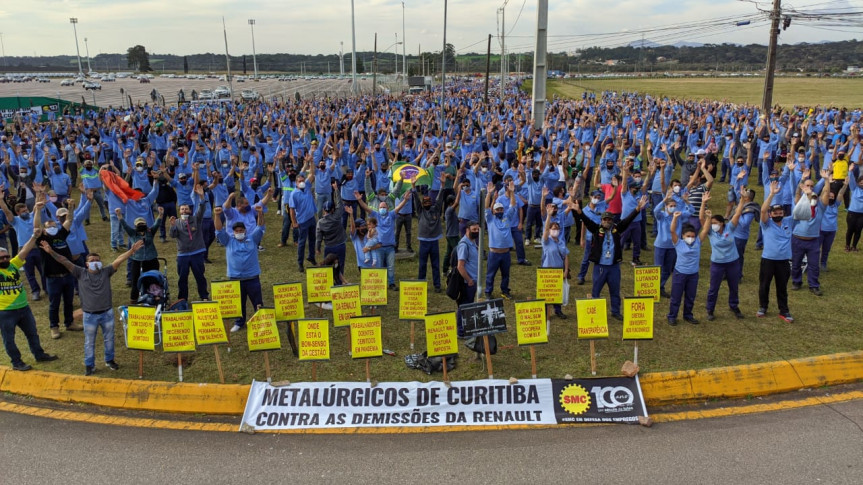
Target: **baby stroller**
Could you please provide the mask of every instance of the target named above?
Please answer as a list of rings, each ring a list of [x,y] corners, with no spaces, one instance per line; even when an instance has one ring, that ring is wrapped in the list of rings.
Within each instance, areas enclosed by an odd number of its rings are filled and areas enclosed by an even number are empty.
[[[158,258],[161,269],[142,272],[138,279],[137,283],[139,294],[138,305],[156,307],[155,322],[155,345],[161,345],[161,312],[166,311],[179,311],[188,310],[189,306],[187,300],[180,300],[170,305],[170,289],[167,275],[168,267],[167,259]],[[126,305],[118,308],[125,335],[127,329],[128,311]]]

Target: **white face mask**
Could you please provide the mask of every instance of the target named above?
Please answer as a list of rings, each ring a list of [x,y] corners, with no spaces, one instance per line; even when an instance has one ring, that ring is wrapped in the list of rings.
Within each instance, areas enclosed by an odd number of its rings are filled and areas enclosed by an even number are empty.
[[[711,227],[713,231],[718,233],[720,231],[721,227],[721,225],[715,223],[711,225]]]
[[[691,245],[694,243],[695,239],[696,238],[689,236],[691,237],[685,237],[683,238],[685,243],[689,245]]]
[[[243,233],[234,233],[234,238],[238,241],[243,241],[246,239],[246,235],[243,231]]]
[[[55,236],[58,232],[58,228],[55,226],[47,228],[46,227],[45,231],[48,235],[53,236]]]
[[[96,261],[92,262],[88,262],[88,269],[91,271],[98,271],[102,269],[102,262],[100,261]]]
[[[674,213],[676,211],[676,207],[672,206],[668,207],[667,208],[667,212],[670,214]]]
[[[189,216],[188,214],[181,214],[180,216],[181,220],[186,221],[188,220]]]
[[[297,188],[301,190],[305,189],[306,184],[304,183],[306,182],[301,182],[297,183]]]
[[[599,203],[600,202],[600,198],[591,198],[591,203],[595,205]]]
[[[483,168],[482,167],[481,172],[484,174],[488,172],[488,169],[487,168]]]
[[[559,237],[560,233],[560,230],[556,229],[552,229],[554,230],[550,230],[550,236],[554,238],[555,238]]]
[[[674,186],[673,189],[673,193],[678,194],[680,193],[681,187],[679,186]]]
[[[144,167],[140,166],[136,166],[135,170],[138,172],[142,172],[144,171]]]

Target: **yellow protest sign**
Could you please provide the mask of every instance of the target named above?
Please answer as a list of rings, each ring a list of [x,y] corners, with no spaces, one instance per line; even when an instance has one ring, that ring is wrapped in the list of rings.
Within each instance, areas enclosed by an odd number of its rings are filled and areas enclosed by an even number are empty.
[[[260,308],[247,322],[247,342],[249,351],[256,351],[277,350],[281,349],[280,337],[276,323],[275,312],[274,308]]]
[[[360,289],[361,287],[361,304],[366,306],[377,305],[383,306],[387,305],[387,270],[383,268],[361,268],[360,272],[361,276]]]
[[[210,301],[205,302],[193,302],[192,306],[193,320],[196,340],[198,345],[206,345],[224,343],[228,341],[220,310],[220,302]]]
[[[638,266],[634,268],[634,295],[640,297],[652,297],[654,302],[660,302],[660,266]]]
[[[378,314],[377,316],[355,317],[351,318],[350,323],[352,354],[352,359],[376,357],[381,357],[383,352],[381,329],[381,318]]]
[[[291,321],[305,318],[304,311],[303,294],[302,285],[299,281],[294,283],[285,283],[273,285],[275,316],[277,321]]]
[[[608,338],[606,299],[581,299],[576,301],[577,317],[577,338],[582,339],[593,339]]]
[[[302,319],[297,321],[298,358],[302,361],[311,360],[330,360],[329,334],[329,323],[327,320],[309,319]]]
[[[215,281],[211,282],[211,300],[219,302],[221,314],[223,318],[234,318],[242,316],[240,285],[239,280],[227,280],[225,281]]]
[[[515,302],[516,322],[518,345],[527,345],[548,343],[546,308],[546,302],[539,300],[533,300],[529,301]]]
[[[427,312],[427,282],[423,280],[402,280],[399,285],[399,319],[408,320],[423,320]]]
[[[192,311],[180,311],[178,312],[164,312],[161,316],[162,342],[162,349],[166,352],[180,352],[195,351],[196,348],[195,341]]]
[[[425,315],[425,330],[427,350],[427,356],[429,357],[450,355],[458,353],[458,346],[456,316],[456,312],[446,312]]]
[[[654,302],[652,298],[647,297],[645,298],[625,298],[623,304],[623,340],[637,340],[641,339],[646,340],[653,339],[654,317]]]
[[[128,306],[127,311],[126,346],[128,349],[153,351],[155,346],[155,307],[139,306]]]
[[[561,304],[563,300],[563,292],[564,270],[561,268],[538,268],[536,272],[536,300],[543,300],[548,304]]]
[[[308,303],[319,303],[331,301],[330,289],[333,285],[333,269],[330,267],[311,267],[305,269],[306,277],[307,299]]]
[[[360,289],[359,285],[354,284],[348,285],[333,286],[330,290],[332,300],[333,312],[333,323],[334,327],[342,327],[350,325],[350,318],[361,315],[362,311],[360,303]]]

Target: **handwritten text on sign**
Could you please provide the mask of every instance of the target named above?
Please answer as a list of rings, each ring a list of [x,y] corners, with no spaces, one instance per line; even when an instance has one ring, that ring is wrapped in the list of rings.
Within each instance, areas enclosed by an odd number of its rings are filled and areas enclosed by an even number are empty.
[[[194,302],[192,305],[193,319],[195,331],[195,335],[198,345],[205,345],[223,343],[228,342],[218,302]]]
[[[329,337],[329,322],[326,320],[314,319],[305,319],[297,321],[298,351],[299,360],[303,361],[308,360],[329,360],[330,356]]]
[[[642,266],[634,268],[634,292],[635,296],[644,297],[652,297],[655,303],[660,301],[660,266]]]
[[[654,317],[654,302],[652,298],[625,298],[623,304],[623,315],[624,319],[623,328],[623,340],[649,339],[653,339]]]
[[[333,285],[333,270],[329,267],[320,267],[318,268],[308,268],[305,270],[307,279],[307,285],[308,303],[312,303],[327,302],[331,301],[330,290]]]
[[[425,328],[427,352],[427,357],[442,356],[458,353],[458,346],[456,320],[456,312],[447,312],[443,313],[427,314],[425,317]]]
[[[515,302],[515,304],[518,345],[527,345],[548,343],[547,327],[546,320],[546,305],[544,301],[540,300]]]
[[[212,300],[219,302],[221,314],[223,318],[236,318],[242,316],[242,307],[240,287],[240,283],[237,279],[232,281],[217,281],[211,282]]]
[[[332,300],[333,312],[333,321],[334,327],[342,327],[350,325],[350,318],[361,315],[360,294],[359,285],[344,285],[332,287],[330,291]]]
[[[361,304],[366,306],[377,305],[387,305],[387,270],[382,268],[361,268]]]
[[[298,281],[297,283],[286,283],[273,285],[275,315],[277,321],[290,321],[304,318],[304,308],[302,286]]]
[[[191,311],[184,311],[180,312],[165,312],[161,314],[162,340],[162,347],[164,352],[182,352],[193,351],[196,349],[193,325],[193,315]]]
[[[563,268],[538,268],[536,274],[536,300],[543,300],[548,304],[561,304],[563,300]]]
[[[381,316],[369,316],[367,317],[355,317],[351,319],[350,324],[351,329],[352,357],[355,359],[360,358],[379,357],[383,355],[383,351],[381,333]]]
[[[128,349],[153,351],[155,344],[154,328],[155,324],[155,307],[133,306],[127,308],[128,314],[127,318],[126,345]]]
[[[277,350],[281,348],[280,338],[275,317],[275,310],[271,308],[260,308],[255,314],[247,323],[247,343],[250,351],[254,351]]]
[[[399,303],[399,319],[408,320],[423,320],[427,312],[427,281],[403,281],[400,282],[399,291],[400,296]]]
[[[576,301],[577,315],[577,338],[582,339],[593,339],[608,338],[606,299],[585,299]]]

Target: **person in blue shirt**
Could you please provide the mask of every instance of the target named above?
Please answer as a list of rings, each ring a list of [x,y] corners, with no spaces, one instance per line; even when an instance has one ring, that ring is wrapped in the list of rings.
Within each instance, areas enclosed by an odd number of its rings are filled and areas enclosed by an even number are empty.
[[[234,333],[244,328],[246,321],[246,300],[249,300],[254,311],[263,305],[263,295],[260,280],[261,271],[258,253],[258,248],[264,235],[265,223],[263,209],[260,205],[255,207],[257,215],[257,223],[248,235],[245,226],[241,221],[234,222],[230,236],[225,229],[219,216],[222,211],[221,207],[214,208],[214,222],[217,240],[226,248],[227,277],[232,280],[240,280],[240,301],[242,312],[242,316],[236,319],[230,331]]]
[[[850,202],[847,206],[848,213],[846,217],[847,227],[845,238],[845,252],[856,252],[863,228],[863,175],[858,175],[854,169],[848,171],[846,183],[848,187],[845,192],[846,196],[850,191]]]
[[[587,206],[583,208],[583,214],[597,224],[601,223],[601,214],[607,211],[607,204],[604,199],[604,194],[602,190],[596,189],[590,195],[590,199]],[[577,285],[585,285],[585,279],[590,263],[589,259],[591,250],[592,238],[592,233],[586,230],[585,226],[581,224],[581,229],[582,233],[580,241],[581,246],[584,250],[583,257],[577,277]],[[551,211],[554,212],[554,207]]]
[[[467,224],[466,232],[457,245],[456,250],[458,262],[457,265],[457,270],[465,282],[464,291],[461,292],[457,301],[458,306],[475,301],[477,289],[476,283],[478,278],[479,248],[479,231],[480,227],[478,221],[473,221]],[[457,310],[457,334],[460,338],[465,336],[463,326],[460,310]]]
[[[795,322],[788,308],[788,281],[790,277],[791,267],[790,262],[791,256],[792,216],[786,215],[785,208],[780,204],[772,204],[775,195],[779,193],[781,189],[779,181],[775,181],[770,183],[770,191],[761,207],[760,224],[763,233],[764,243],[759,276],[759,309],[756,314],[757,317],[765,317],[767,313],[770,287],[775,279],[776,287],[776,296],[779,309],[779,316],[784,322],[791,323]]]
[[[592,240],[589,259],[594,265],[592,280],[592,298],[598,298],[603,287],[608,285],[611,303],[611,313],[613,318],[622,321],[623,317],[620,311],[620,268],[619,264],[622,259],[622,252],[621,235],[632,222],[636,216],[647,204],[647,197],[643,196],[635,210],[623,218],[619,223],[614,223],[615,215],[609,212],[603,212],[599,225],[586,216],[578,204],[574,207],[587,231],[591,232]]]
[[[723,280],[727,282],[729,290],[729,307],[738,319],[743,319],[743,314],[739,308],[739,297],[738,290],[741,267],[734,234],[741,217],[745,203],[741,197],[733,216],[729,221],[722,215],[713,215],[710,210],[705,210],[705,219],[710,219],[710,225],[703,224],[702,232],[706,232],[711,245],[710,268],[710,284],[707,297],[707,319],[712,322],[715,318],[714,311],[718,297],[719,288]],[[703,207],[710,198],[710,193],[706,192],[702,201]]]
[[[696,227],[686,223],[682,228],[682,237],[678,237],[677,230],[681,212],[675,212],[670,225],[669,233],[677,255],[672,282],[670,305],[667,317],[668,324],[672,326],[677,325],[677,315],[683,302],[683,319],[691,324],[699,324],[698,320],[694,317],[693,312],[699,277],[700,257],[701,244],[706,235],[707,231],[703,230],[696,237]],[[703,205],[699,216],[705,216]]]
[[[494,205],[492,209],[486,209],[486,220],[489,242],[489,250],[487,264],[485,296],[487,300],[491,298],[495,275],[499,269],[501,273],[501,282],[500,287],[502,296],[507,299],[512,299],[509,286],[511,260],[510,249],[513,245],[513,241],[511,229],[511,223],[513,219],[518,217],[516,204],[514,183],[510,181],[505,187],[506,194],[510,202],[508,210],[499,202],[494,202],[494,184],[489,182],[487,189],[486,207]]]
[[[297,257],[299,272],[304,272],[303,258],[308,243],[308,255],[307,260],[313,265],[317,265],[315,257],[316,221],[315,212],[316,214],[315,198],[313,191],[315,173],[313,169],[307,180],[304,173],[298,173],[296,177],[296,186],[292,192],[288,203],[292,228],[298,232],[297,249]],[[283,238],[282,243],[286,242],[287,238],[283,230]]]
[[[827,178],[820,181],[817,188],[814,181],[808,178],[809,170],[804,171],[804,178],[798,190],[798,202],[792,215],[794,222],[791,241],[792,261],[791,271],[792,289],[797,290],[802,288],[803,258],[807,259],[807,281],[810,292],[817,296],[822,296],[819,279],[820,273],[820,243],[820,229],[824,213],[829,202],[829,184],[832,180],[832,174],[826,174]],[[802,207],[805,212],[805,217],[798,214],[797,207]]]
[[[544,268],[560,268],[564,270],[562,276],[564,279],[568,279],[570,270],[569,261],[569,251],[562,236],[560,224],[554,221],[549,216],[546,221],[542,237],[542,254],[540,266]],[[546,305],[548,315],[548,307],[552,306],[556,316],[564,320],[568,318],[563,312],[560,304]],[[550,212],[553,208],[548,206],[546,211]]]
[[[382,262],[386,264],[388,284],[388,288],[393,291],[397,289],[395,282],[395,249],[396,243],[395,226],[396,214],[411,200],[409,196],[403,197],[399,203],[394,209],[390,209],[390,202],[394,197],[394,193],[389,193],[382,199],[380,194],[375,198],[370,200],[370,203],[377,205],[377,210],[376,217],[378,221],[378,237],[381,245],[379,252]],[[355,195],[361,208],[370,214],[374,213],[367,203],[360,198],[358,192]],[[394,192],[398,192],[401,188],[401,181],[396,187]]]
[[[53,160],[51,169],[53,173],[49,177],[49,181],[52,188],[57,196],[57,205],[62,205],[65,200],[69,197],[72,184],[70,176],[66,173],[62,171],[60,164]]]
[[[845,183],[836,194],[832,190],[828,190],[829,194],[828,203],[826,207],[821,221],[820,236],[820,245],[821,255],[820,257],[821,271],[828,272],[828,260],[830,252],[838,230],[838,209],[837,200],[842,200],[843,195],[849,186]]]
[[[94,168],[92,160],[85,160],[79,172],[84,189],[92,191],[94,201],[99,209],[103,221],[108,221],[109,219],[105,211],[107,206],[103,192],[103,186],[99,176],[98,170]],[[90,221],[88,212],[85,224],[89,225]]]
[[[7,219],[11,224],[15,231],[19,248],[23,248],[31,238],[34,231],[33,218],[25,203],[18,203],[14,206],[15,216],[9,209],[4,198],[0,197],[0,207]],[[43,287],[47,290],[46,276],[43,270],[41,252],[37,250],[21,253],[26,255],[25,262],[23,266],[27,280],[32,292],[31,300],[38,301],[41,299],[41,291]],[[40,280],[36,280],[36,269],[38,269],[40,274]]]
[[[473,222],[479,222],[479,194],[473,190],[469,179],[463,179],[456,193],[455,205],[458,207],[459,234],[464,235],[469,224]],[[458,172],[464,173],[463,169]]]

